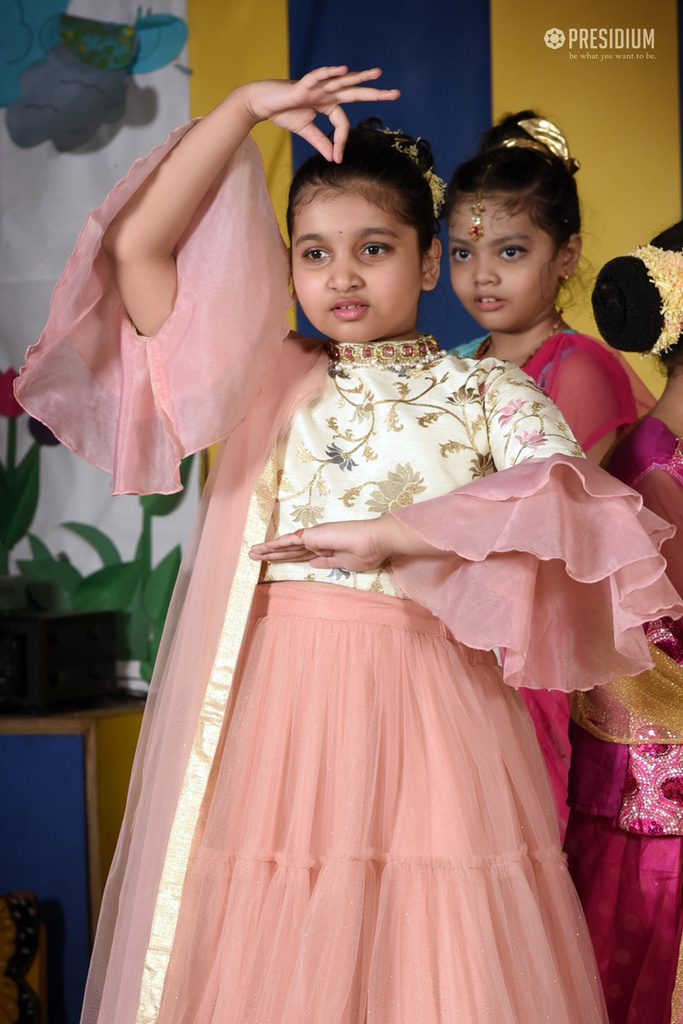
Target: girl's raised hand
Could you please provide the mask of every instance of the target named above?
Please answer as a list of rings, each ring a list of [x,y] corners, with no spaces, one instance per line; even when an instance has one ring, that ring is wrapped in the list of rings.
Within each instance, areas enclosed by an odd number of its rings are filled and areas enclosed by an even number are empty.
[[[341,163],[350,123],[340,104],[361,101],[393,100],[401,96],[398,89],[380,89],[362,84],[380,77],[382,71],[376,68],[351,73],[346,66],[316,68],[297,81],[275,80],[263,80],[250,83],[243,87],[246,93],[245,100],[255,120],[269,120],[305,139],[328,160]],[[335,131],[332,141],[313,123],[318,112],[327,115]]]

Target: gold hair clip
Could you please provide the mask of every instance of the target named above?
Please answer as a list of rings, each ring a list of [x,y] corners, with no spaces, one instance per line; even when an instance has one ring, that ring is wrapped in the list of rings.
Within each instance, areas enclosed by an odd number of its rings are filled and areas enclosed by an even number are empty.
[[[435,218],[438,219],[445,197],[446,183],[430,168],[421,172],[429,187],[432,195],[432,200]],[[417,144],[420,140],[419,136],[414,142],[398,131],[388,128],[382,128],[383,133],[394,136],[391,146],[407,156],[419,167],[419,152]]]
[[[535,149],[546,154],[550,154],[562,160],[569,173],[573,175],[580,167],[579,161],[570,156],[568,144],[562,132],[549,120],[542,118],[521,119],[517,124],[532,137],[529,139],[514,137],[507,138],[501,143],[501,147],[508,148],[518,147]]]
[[[648,354],[658,355],[671,349],[678,341],[683,329],[683,253],[677,251],[667,250],[651,245],[638,247],[627,255],[640,259],[645,265],[650,279],[657,289],[661,299],[661,311],[664,321],[660,335]]]

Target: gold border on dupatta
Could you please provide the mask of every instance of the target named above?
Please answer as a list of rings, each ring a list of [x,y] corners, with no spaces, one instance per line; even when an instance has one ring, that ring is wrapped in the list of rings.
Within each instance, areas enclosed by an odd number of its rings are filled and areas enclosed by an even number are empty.
[[[150,938],[145,957],[136,1024],[154,1024],[158,1016],[179,914],[183,888],[193,839],[229,700],[235,669],[262,563],[249,559],[248,552],[253,545],[263,540],[270,522],[277,492],[276,455],[274,450],[262,472],[251,496],[235,574],[229,596],[215,658],[202,706],[170,834],[155,907]]]

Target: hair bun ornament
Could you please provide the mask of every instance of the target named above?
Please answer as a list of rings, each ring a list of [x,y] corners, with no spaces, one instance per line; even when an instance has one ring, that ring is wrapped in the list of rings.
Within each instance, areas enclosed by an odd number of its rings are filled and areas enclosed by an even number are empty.
[[[606,263],[598,274],[592,294],[593,311],[600,334],[610,346],[621,351],[646,353],[653,350],[661,333],[664,322],[659,291],[653,282],[643,261],[630,254],[615,258]]]
[[[535,117],[520,120],[517,125],[527,133],[531,138],[512,136],[504,140],[500,145],[505,148],[512,148],[517,147],[534,149],[547,155],[551,155],[561,160],[570,174],[575,174],[580,168],[580,162],[571,156],[566,138],[556,125],[547,119]]]
[[[420,156],[418,144],[422,139],[418,138],[414,140],[399,130],[394,130],[386,127],[379,130],[392,137],[391,144],[394,149],[409,157],[421,172],[431,191],[435,219],[438,219],[445,198],[446,184],[435,172],[432,168],[423,169],[420,165]]]

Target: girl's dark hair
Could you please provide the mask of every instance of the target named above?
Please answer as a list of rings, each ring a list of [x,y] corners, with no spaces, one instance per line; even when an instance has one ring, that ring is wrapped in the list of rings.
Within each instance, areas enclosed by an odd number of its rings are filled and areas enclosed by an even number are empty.
[[[351,186],[371,202],[392,213],[402,222],[416,228],[422,253],[426,252],[439,228],[435,214],[432,193],[424,173],[434,170],[432,149],[426,140],[413,138],[400,132],[384,131],[378,118],[368,118],[350,130],[341,164],[330,162],[317,153],[305,161],[295,173],[290,187],[287,214],[287,224],[290,240],[293,236],[293,222],[298,206],[309,202],[320,194],[346,191]],[[411,148],[413,156],[404,151],[407,147]]]
[[[621,256],[609,261],[598,274],[592,296],[594,314],[600,333],[610,346],[618,350],[643,353],[651,351],[663,329],[662,299],[657,287],[651,279],[645,263],[636,256]],[[650,244],[660,249],[683,253],[683,221],[680,221],[653,238]],[[682,335],[672,347],[657,355],[668,376],[683,360]]]
[[[448,185],[445,215],[447,220],[464,197],[468,198],[493,194],[502,196],[505,207],[512,212],[527,211],[532,221],[552,238],[557,251],[567,242],[572,234],[580,232],[581,224],[578,194],[573,175],[560,157],[531,148],[514,146],[509,148],[502,145],[507,138],[532,139],[531,135],[518,125],[519,121],[539,117],[534,110],[525,110],[512,115],[508,115],[486,132],[475,157],[460,164],[456,169]]]

